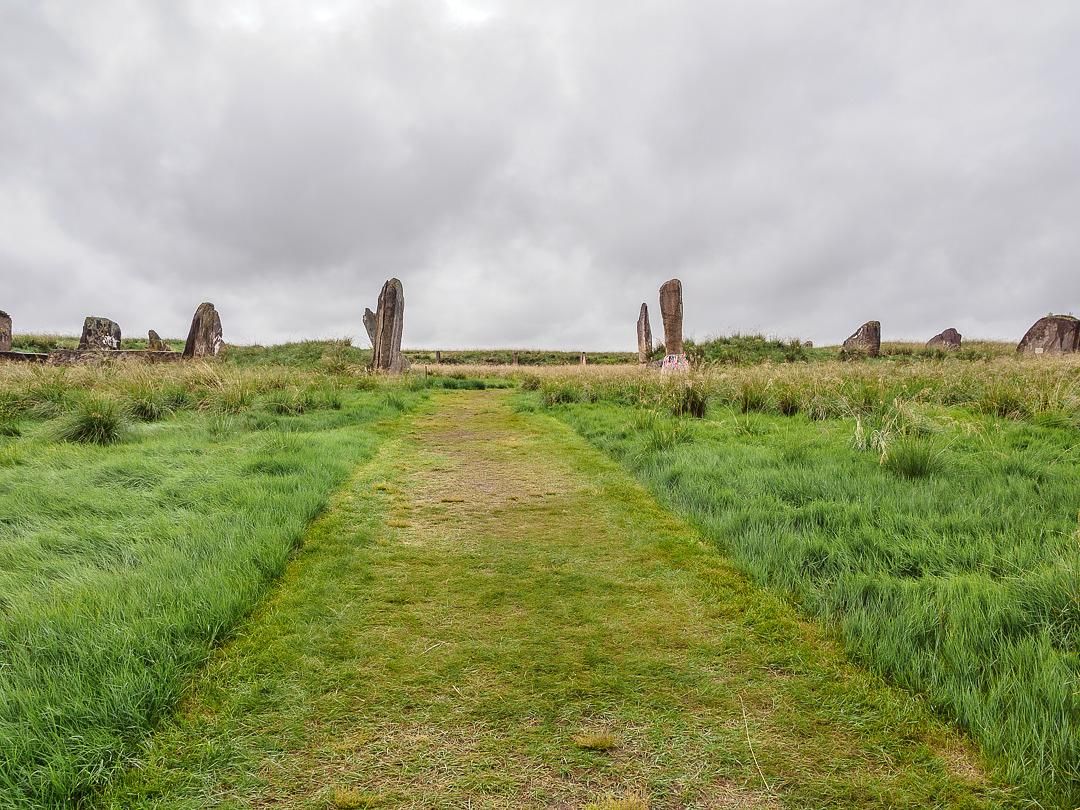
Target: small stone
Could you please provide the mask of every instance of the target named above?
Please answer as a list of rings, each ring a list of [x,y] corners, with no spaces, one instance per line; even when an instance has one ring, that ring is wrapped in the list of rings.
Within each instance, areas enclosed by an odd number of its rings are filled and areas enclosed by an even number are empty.
[[[843,343],[843,354],[847,357],[856,357],[860,356],[877,357],[880,353],[880,321],[867,321]]]
[[[119,350],[121,343],[121,331],[119,326],[108,318],[89,316],[84,321],[83,329],[78,346],[79,350]]]
[[[376,314],[369,308],[365,308],[363,316],[363,323],[372,346],[374,349],[375,340]]]
[[[148,332],[148,338],[147,347],[149,351],[168,351],[169,349],[168,345],[163,341],[155,330],[151,329]]]
[[[926,345],[927,348],[939,348],[947,350],[953,350],[961,348],[962,336],[955,328],[948,328],[929,340]]]
[[[219,315],[212,303],[204,302],[197,309],[194,315],[183,353],[184,358],[191,358],[214,357],[219,353],[223,345],[222,327]]]
[[[1017,352],[1036,355],[1049,354],[1062,354],[1080,351],[1080,320],[1070,315],[1051,315],[1039,319],[1027,332],[1017,346]]]
[[[379,296],[375,318],[372,360],[372,369],[400,373],[408,368],[401,355],[401,342],[403,327],[404,297],[402,284],[396,277],[386,281]]]
[[[0,309],[0,352],[10,352],[12,347],[12,321],[9,315]]]
[[[641,364],[647,363],[652,353],[653,349],[652,335],[648,312],[647,303],[642,303],[640,309],[637,324],[638,359]]]

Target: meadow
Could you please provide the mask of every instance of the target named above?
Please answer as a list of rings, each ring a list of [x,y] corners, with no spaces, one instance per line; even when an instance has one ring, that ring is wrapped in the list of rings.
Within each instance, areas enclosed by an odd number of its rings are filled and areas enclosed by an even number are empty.
[[[527,377],[520,408],[547,408],[637,475],[664,504],[691,521],[756,582],[784,594],[806,613],[834,629],[852,659],[919,694],[970,732],[1008,777],[1050,806],[1073,807],[1080,799],[1080,504],[1080,365],[1073,359],[1037,362],[1016,360],[920,362],[896,353],[880,361],[715,368],[676,382],[627,371],[617,374],[552,373]]]
[[[70,806],[107,778],[144,739],[149,729],[174,706],[196,668],[260,599],[281,571],[304,531],[354,466],[373,452],[380,442],[380,424],[415,406],[425,394],[360,375],[335,375],[278,368],[259,372],[201,363],[172,366],[111,365],[99,368],[0,367],[0,732],[0,807]]]
[[[947,356],[913,345],[887,344],[878,360],[840,363],[834,350],[739,335],[694,345],[696,372],[673,380],[633,365],[513,367],[490,362],[427,364],[420,352],[409,375],[397,380],[373,377],[362,369],[368,353],[344,341],[313,341],[270,347],[231,347],[215,362],[146,366],[120,363],[68,368],[0,365],[0,807],[69,806],[92,796],[138,755],[152,730],[171,715],[210,655],[261,604],[311,526],[359,464],[373,457],[405,415],[424,406],[431,390],[517,387],[516,408],[552,414],[622,465],[756,584],[783,597],[841,641],[850,659],[928,701],[938,713],[971,733],[995,769],[1037,806],[1069,808],[1080,802],[1080,460],[1080,363],[1075,358],[1020,360],[1004,344],[973,344],[964,355]],[[45,348],[70,338],[25,337],[22,348]]]

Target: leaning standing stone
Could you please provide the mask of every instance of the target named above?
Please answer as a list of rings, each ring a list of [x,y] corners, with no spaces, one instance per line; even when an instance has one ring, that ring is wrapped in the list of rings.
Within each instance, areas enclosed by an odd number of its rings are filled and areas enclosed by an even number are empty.
[[[147,347],[149,351],[168,351],[169,348],[154,329],[150,329],[148,332],[148,340]]]
[[[184,358],[191,358],[212,357],[217,355],[223,345],[222,327],[219,315],[212,303],[204,302],[197,309],[194,315],[183,353]]]
[[[385,283],[379,296],[375,320],[372,362],[372,369],[388,371],[392,373],[400,373],[405,369],[401,354],[401,341],[403,326],[404,296],[401,282],[396,278],[391,278]]]
[[[0,309],[0,352],[10,352],[12,345],[12,321],[9,315]]]
[[[108,318],[89,316],[84,320],[84,325],[78,346],[79,350],[116,350],[120,348],[121,342],[121,331],[119,326]]]
[[[375,343],[376,314],[369,308],[365,308],[363,316],[363,322],[372,347],[374,347]]]
[[[1017,347],[1018,352],[1035,355],[1072,353],[1080,350],[1080,320],[1070,315],[1051,315],[1039,319],[1026,333]]]
[[[640,309],[637,324],[637,333],[638,355],[639,363],[643,364],[647,363],[653,351],[651,327],[649,320],[648,309],[646,303],[642,303]]]
[[[876,357],[880,355],[880,321],[868,321],[861,326],[849,338],[844,341],[842,349],[845,357],[861,356]]]

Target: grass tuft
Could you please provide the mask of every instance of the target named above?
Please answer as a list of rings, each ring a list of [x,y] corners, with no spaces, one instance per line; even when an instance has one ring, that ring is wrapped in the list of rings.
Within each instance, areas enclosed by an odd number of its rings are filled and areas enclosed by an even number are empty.
[[[902,437],[887,445],[882,460],[883,467],[900,476],[909,479],[925,478],[942,473],[946,470],[944,451],[929,441],[915,437]]]
[[[76,443],[103,445],[109,445],[121,442],[126,433],[128,425],[122,409],[115,399],[96,396],[89,396],[80,401],[73,412],[67,415],[57,427],[56,436],[59,440]]]
[[[584,732],[574,736],[573,741],[576,746],[584,750],[603,752],[610,751],[617,747],[617,739],[614,734],[607,732]]]

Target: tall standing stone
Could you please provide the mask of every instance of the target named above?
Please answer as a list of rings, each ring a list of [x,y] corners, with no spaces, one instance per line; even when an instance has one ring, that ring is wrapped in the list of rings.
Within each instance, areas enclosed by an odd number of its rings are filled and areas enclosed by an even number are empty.
[[[9,315],[0,309],[0,352],[10,352],[12,347],[12,321]]]
[[[586,352],[581,352],[580,355],[579,365],[583,366],[587,365],[587,356]]]
[[[151,329],[148,332],[148,336],[147,347],[149,351],[168,351],[169,349],[168,345],[163,341],[155,330]]]
[[[845,356],[860,356],[877,357],[880,353],[881,331],[880,322],[875,320],[864,323],[859,329],[844,341],[842,348]]]
[[[1017,352],[1036,355],[1049,354],[1062,354],[1080,351],[1080,320],[1070,315],[1051,315],[1039,319],[1027,332],[1017,346]]]
[[[639,317],[637,321],[637,335],[638,355],[639,363],[644,364],[648,362],[653,350],[652,335],[648,312],[647,303],[642,303],[640,308]]]
[[[375,341],[376,315],[370,308],[365,308],[363,316],[363,323],[372,346],[374,349]]]
[[[660,289],[660,302],[661,312],[664,328],[666,355],[683,355],[683,298],[681,281],[677,279],[671,279],[663,284]]]
[[[223,345],[223,336],[221,323],[219,315],[212,303],[204,302],[199,305],[194,315],[183,353],[184,358],[191,358],[212,357],[218,354]]]
[[[89,316],[84,320],[82,332],[78,346],[79,350],[116,350],[120,348],[121,342],[121,331],[119,326],[108,318]]]
[[[386,281],[379,296],[375,319],[372,362],[372,369],[400,373],[403,369],[403,362],[401,354],[401,342],[403,326],[404,300],[402,284],[396,277]]]
[[[947,350],[951,350],[960,349],[962,342],[962,335],[954,328],[948,328],[943,331],[929,340],[926,345],[927,348],[939,348]]]

